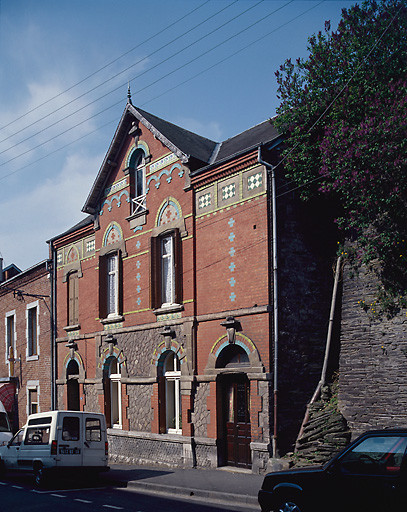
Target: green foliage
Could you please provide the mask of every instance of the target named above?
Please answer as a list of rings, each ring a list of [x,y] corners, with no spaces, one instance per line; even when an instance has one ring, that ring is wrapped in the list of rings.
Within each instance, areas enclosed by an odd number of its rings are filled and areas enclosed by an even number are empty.
[[[327,195],[340,204],[336,221],[345,238],[350,239],[355,249],[354,260],[359,264],[380,261],[380,276],[385,290],[394,296],[407,291],[407,35],[407,0],[392,0],[379,3],[370,0],[342,12],[342,18],[336,31],[330,33],[330,22],[325,22],[325,31],[309,37],[308,58],[285,62],[276,73],[281,101],[277,121],[279,128],[286,132],[285,168],[288,179],[300,186],[302,198],[306,200],[317,195]]]

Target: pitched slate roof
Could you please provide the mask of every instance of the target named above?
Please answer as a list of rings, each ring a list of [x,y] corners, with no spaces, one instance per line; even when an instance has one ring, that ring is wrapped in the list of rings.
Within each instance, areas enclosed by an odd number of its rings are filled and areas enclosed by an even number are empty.
[[[141,109],[136,109],[151,125],[168,139],[185,154],[198,160],[204,163],[208,162],[216,146],[216,142],[201,136],[178,126],[162,119]]]
[[[267,120],[233,137],[228,139],[221,144],[215,160],[213,163],[217,163],[230,158],[251,148],[267,143],[279,137],[279,133],[273,125],[271,120]]]
[[[221,143],[217,143],[167,121],[139,108],[134,107],[129,100],[126,106],[107,153],[84,206],[82,212],[93,214],[97,212],[98,204],[105,188],[110,171],[114,165],[123,143],[133,123],[136,119],[149,130],[166,146],[184,162],[188,162],[193,175],[204,171],[209,166],[215,165],[243,152],[278,138],[279,134],[273,125],[271,120],[265,121]]]

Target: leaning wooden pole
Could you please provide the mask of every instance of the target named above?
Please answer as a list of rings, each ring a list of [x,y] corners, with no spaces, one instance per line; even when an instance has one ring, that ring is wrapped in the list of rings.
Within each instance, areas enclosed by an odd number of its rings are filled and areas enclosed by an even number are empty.
[[[310,407],[319,397],[322,388],[325,384],[326,380],[326,376],[329,358],[335,312],[337,292],[341,268],[342,258],[340,255],[337,259],[332,297],[327,336],[326,343],[324,360],[320,379],[313,395],[307,406],[304,418],[296,441],[295,450],[298,450],[299,442],[303,434],[305,426],[309,419],[309,413]]]

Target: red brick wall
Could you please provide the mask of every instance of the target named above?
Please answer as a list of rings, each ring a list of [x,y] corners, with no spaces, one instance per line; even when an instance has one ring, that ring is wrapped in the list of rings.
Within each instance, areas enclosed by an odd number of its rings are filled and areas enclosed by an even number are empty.
[[[51,407],[51,339],[50,316],[50,281],[45,264],[39,264],[31,271],[16,277],[11,281],[5,282],[0,289],[0,377],[8,377],[9,373],[5,351],[6,328],[5,319],[8,312],[15,310],[16,334],[16,356],[20,360],[15,363],[14,374],[19,383],[18,400],[18,422],[20,427],[26,422],[28,405],[27,386],[29,381],[34,382],[38,381],[39,389],[39,411],[48,411]],[[39,352],[38,357],[28,361],[26,355],[27,343],[26,329],[27,323],[26,316],[27,304],[37,303],[39,334],[38,338]],[[14,295],[13,291],[5,291],[6,287],[12,290],[17,289],[24,293],[20,296]],[[42,295],[47,297],[37,298],[32,295]]]

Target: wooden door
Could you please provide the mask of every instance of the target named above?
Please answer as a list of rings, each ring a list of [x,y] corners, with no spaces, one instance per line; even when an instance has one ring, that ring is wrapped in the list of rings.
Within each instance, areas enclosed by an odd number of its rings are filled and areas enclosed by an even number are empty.
[[[250,413],[250,383],[246,376],[240,375],[233,375],[224,380],[223,397],[224,395],[224,427],[226,442],[226,461],[228,465],[247,468],[251,466],[251,452],[250,448],[251,436]]]

